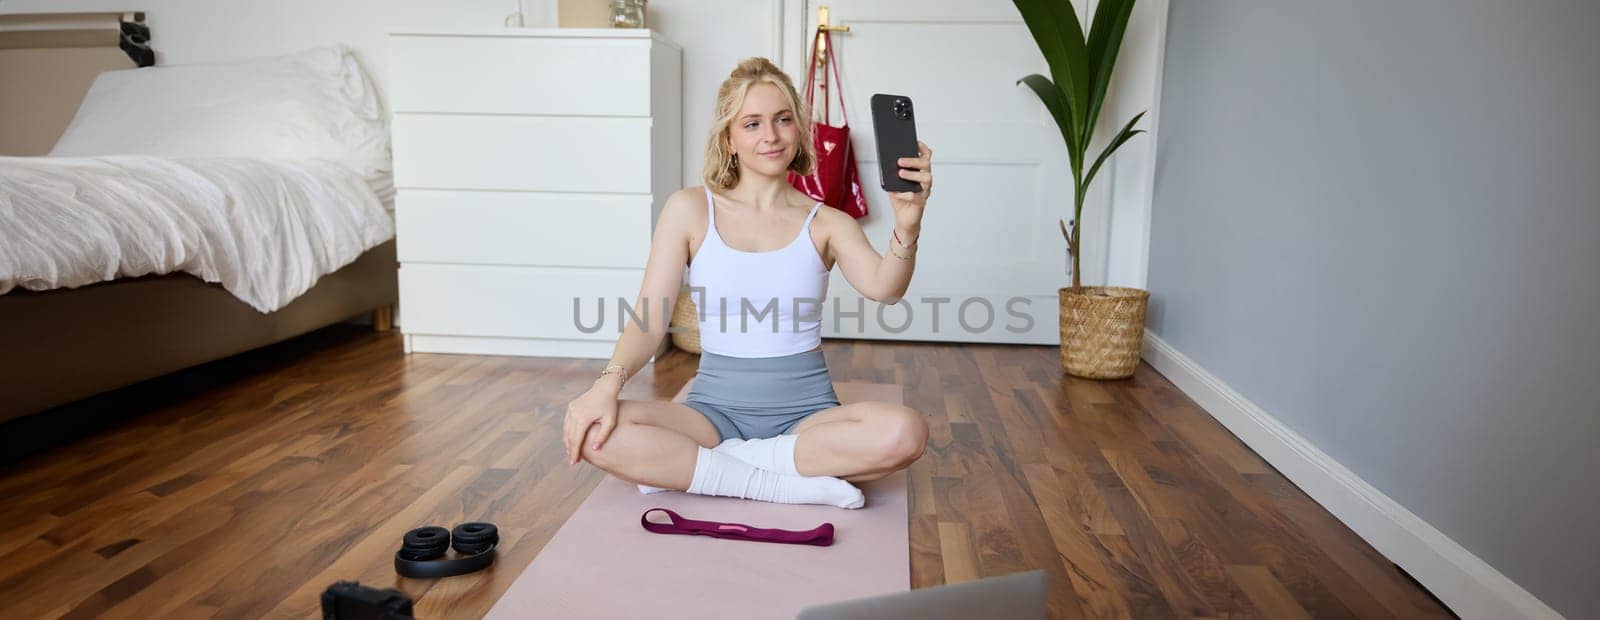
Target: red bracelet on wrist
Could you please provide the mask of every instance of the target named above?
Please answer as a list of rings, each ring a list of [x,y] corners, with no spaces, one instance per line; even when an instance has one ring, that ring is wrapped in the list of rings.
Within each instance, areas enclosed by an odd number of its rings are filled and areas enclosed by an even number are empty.
[[[897,229],[892,231],[893,237],[896,242],[897,242],[903,247],[907,249],[911,249],[913,247],[906,244],[901,240],[899,238]]]

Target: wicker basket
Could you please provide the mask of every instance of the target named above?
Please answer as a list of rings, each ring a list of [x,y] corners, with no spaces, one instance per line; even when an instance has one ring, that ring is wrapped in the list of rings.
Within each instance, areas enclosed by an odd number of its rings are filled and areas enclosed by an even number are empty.
[[[1141,357],[1147,305],[1149,293],[1139,289],[1119,287],[1059,288],[1060,310],[1060,358],[1063,369],[1073,376],[1094,379],[1122,379],[1132,375]]]
[[[700,354],[701,348],[698,322],[697,309],[688,289],[681,290],[675,303],[670,325],[683,331],[672,333],[670,337],[674,346],[691,353]]]

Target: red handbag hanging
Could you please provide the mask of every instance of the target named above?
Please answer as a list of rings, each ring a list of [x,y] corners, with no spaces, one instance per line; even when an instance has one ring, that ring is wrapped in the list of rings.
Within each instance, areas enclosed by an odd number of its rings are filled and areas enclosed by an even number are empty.
[[[829,124],[829,101],[824,94],[823,120],[812,123],[812,134],[816,164],[811,174],[803,176],[790,171],[788,178],[790,184],[813,199],[845,212],[856,218],[866,217],[868,205],[860,183],[857,167],[849,137],[848,117],[837,65],[833,58],[834,45],[828,32],[819,30],[815,38],[808,63],[810,67],[805,85],[807,107],[811,108],[814,101],[816,71],[819,64],[831,65],[834,76],[834,90],[838,93],[845,124],[836,127]],[[817,41],[825,39],[826,61],[819,63]]]

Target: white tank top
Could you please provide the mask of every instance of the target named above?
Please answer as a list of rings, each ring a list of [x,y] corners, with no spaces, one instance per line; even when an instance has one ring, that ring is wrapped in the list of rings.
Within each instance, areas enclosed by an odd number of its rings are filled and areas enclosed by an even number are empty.
[[[812,350],[820,344],[820,320],[830,276],[811,239],[810,225],[822,203],[812,207],[797,237],[782,249],[763,252],[747,252],[728,247],[717,232],[712,192],[707,187],[708,226],[705,238],[691,263],[688,276],[692,298],[698,306],[701,350],[719,355],[749,358],[785,356]]]

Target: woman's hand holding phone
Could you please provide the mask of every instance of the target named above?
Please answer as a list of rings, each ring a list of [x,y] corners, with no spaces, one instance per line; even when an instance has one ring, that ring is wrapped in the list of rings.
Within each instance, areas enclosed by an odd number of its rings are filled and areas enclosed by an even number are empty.
[[[914,244],[916,235],[920,232],[921,217],[931,188],[931,148],[916,138],[915,117],[913,104],[909,96],[883,93],[872,95],[870,103],[882,187],[889,195],[896,222],[896,232],[903,244]],[[913,157],[903,156],[915,152]]]
[[[920,232],[920,223],[932,185],[931,160],[932,150],[925,143],[917,141],[919,156],[898,158],[897,164],[900,169],[898,173],[900,178],[919,183],[923,189],[916,192],[888,192],[894,212],[897,231],[905,231],[914,235]],[[901,239],[906,243],[914,243],[915,239]]]

